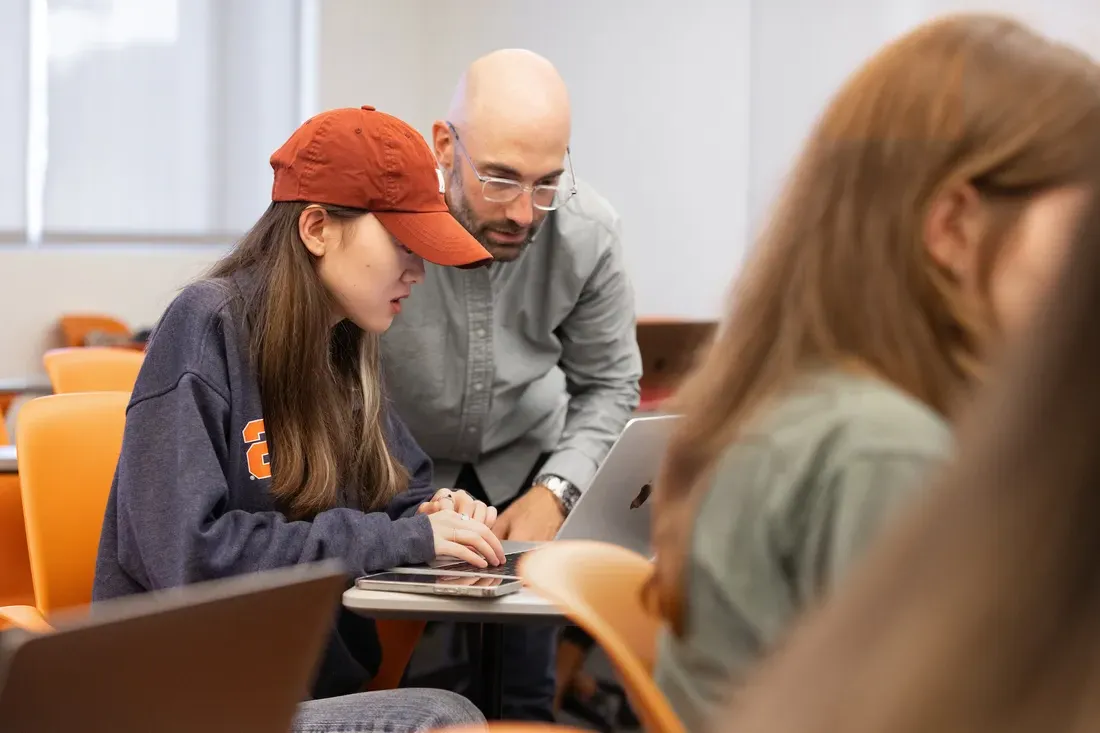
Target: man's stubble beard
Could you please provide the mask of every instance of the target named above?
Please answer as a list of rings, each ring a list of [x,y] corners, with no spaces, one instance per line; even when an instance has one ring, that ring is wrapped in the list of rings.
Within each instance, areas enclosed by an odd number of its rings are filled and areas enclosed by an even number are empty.
[[[537,224],[531,226],[525,239],[518,245],[506,245],[495,242],[488,237],[492,227],[477,221],[464,190],[457,180],[457,176],[451,173],[446,198],[452,216],[494,257],[495,262],[508,262],[516,260],[525,250],[538,234],[545,219]]]

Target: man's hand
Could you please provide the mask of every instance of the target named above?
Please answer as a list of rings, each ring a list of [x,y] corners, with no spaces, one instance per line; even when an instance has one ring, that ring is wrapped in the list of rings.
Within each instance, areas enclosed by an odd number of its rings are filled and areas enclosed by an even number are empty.
[[[502,540],[527,541],[545,541],[552,540],[563,523],[565,516],[558,498],[546,487],[539,485],[531,488],[498,517],[493,528],[495,534]]]
[[[431,500],[420,505],[417,513],[424,514],[431,514],[445,510],[450,510],[484,524],[491,529],[497,519],[497,511],[495,507],[488,506],[483,502],[477,500],[464,490],[455,490],[443,488],[437,491]]]

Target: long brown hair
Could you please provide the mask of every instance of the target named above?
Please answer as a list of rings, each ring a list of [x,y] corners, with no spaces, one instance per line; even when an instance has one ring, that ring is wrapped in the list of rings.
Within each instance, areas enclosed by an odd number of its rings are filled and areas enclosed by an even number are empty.
[[[1081,733],[1100,729],[1100,562],[1100,451],[1095,450],[1100,426],[1100,223],[1100,167],[1093,174],[1091,217],[1085,218],[1052,297],[1044,303],[1027,336],[1016,341],[959,422],[959,458],[930,484],[922,501],[891,523],[826,602],[802,615],[783,645],[736,685],[729,710],[714,719],[714,729],[750,733],[914,733],[962,731],[969,733]]]
[[[249,328],[251,358],[257,373],[271,463],[271,492],[292,517],[307,517],[343,503],[368,511],[379,509],[407,487],[408,473],[390,454],[386,446],[378,337],[345,320],[332,327],[333,303],[318,276],[311,256],[299,235],[299,216],[308,204],[295,202],[274,202],[230,254],[216,264],[208,276],[221,279],[240,274],[247,280],[243,305]],[[325,205],[326,214],[351,226],[366,211]]]
[[[662,611],[678,634],[683,632],[683,569],[696,509],[714,465],[749,416],[811,367],[856,362],[944,415],[976,379],[994,324],[987,307],[965,300],[954,277],[931,261],[921,236],[928,205],[945,191],[970,183],[989,205],[995,222],[979,253],[985,287],[1004,241],[1032,194],[1082,179],[1089,157],[1100,151],[1100,68],[1085,55],[1050,41],[1009,19],[986,15],[959,15],[928,23],[884,48],[845,83],[817,124],[771,219],[732,294],[731,310],[712,346],[673,399],[673,409],[683,414],[655,489],[654,538],[658,556],[656,586]]]

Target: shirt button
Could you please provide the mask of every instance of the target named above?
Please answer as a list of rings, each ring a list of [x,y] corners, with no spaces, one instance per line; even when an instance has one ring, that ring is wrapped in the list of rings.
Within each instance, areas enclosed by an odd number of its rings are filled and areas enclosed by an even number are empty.
[[[475,426],[471,426],[467,428],[467,432],[470,433],[475,433],[477,432],[477,428]]]
[[[473,388],[476,391],[481,391],[483,388],[483,384],[480,382],[476,382],[478,383],[474,383]]]
[[[479,338],[484,338],[486,335],[486,331],[483,329],[477,329],[475,333],[475,335]]]

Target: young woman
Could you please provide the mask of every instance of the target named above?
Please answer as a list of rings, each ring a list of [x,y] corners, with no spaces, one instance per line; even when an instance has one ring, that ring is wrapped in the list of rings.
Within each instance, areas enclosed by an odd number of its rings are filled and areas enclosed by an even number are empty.
[[[908,512],[876,541],[873,557],[863,562],[824,606],[806,615],[778,652],[757,668],[713,728],[741,733],[925,733],[935,731],[1018,733],[1081,733],[1100,729],[1100,535],[1100,451],[1095,450],[1100,422],[1100,230],[1100,164],[1093,173],[1093,212],[1079,232],[1069,260],[1039,317],[960,424],[958,456],[944,476],[929,487],[918,510]]]
[[[167,309],[153,334],[128,410],[123,447],[104,522],[93,595],[98,600],[325,558],[341,558],[352,575],[450,554],[482,566],[503,562],[503,550],[489,528],[496,514],[463,496],[456,512],[446,492],[430,496],[430,464],[387,403],[381,389],[378,341],[423,273],[423,258],[442,265],[471,266],[489,261],[489,254],[448,214],[434,160],[424,140],[406,124],[369,107],[329,111],[306,121],[270,159],[274,171],[273,204],[231,253],[206,278],[186,288]],[[416,730],[479,720],[476,710],[464,699],[439,691],[397,691],[303,704],[299,729],[359,729]],[[380,650],[372,621],[342,612],[315,681],[314,698],[357,693],[379,667]]]
[[[958,16],[925,25],[885,48],[850,79],[826,111],[809,141],[779,207],[733,295],[732,313],[699,368],[684,384],[676,400],[684,416],[658,483],[655,508],[656,590],[672,632],[661,639],[657,679],[689,730],[699,730],[745,669],[780,642],[793,620],[843,576],[882,524],[952,452],[952,421],[1006,338],[1018,332],[1045,294],[1090,199],[1083,180],[1100,148],[1100,68],[1084,55],[1043,38],[1014,22],[989,16]]]

